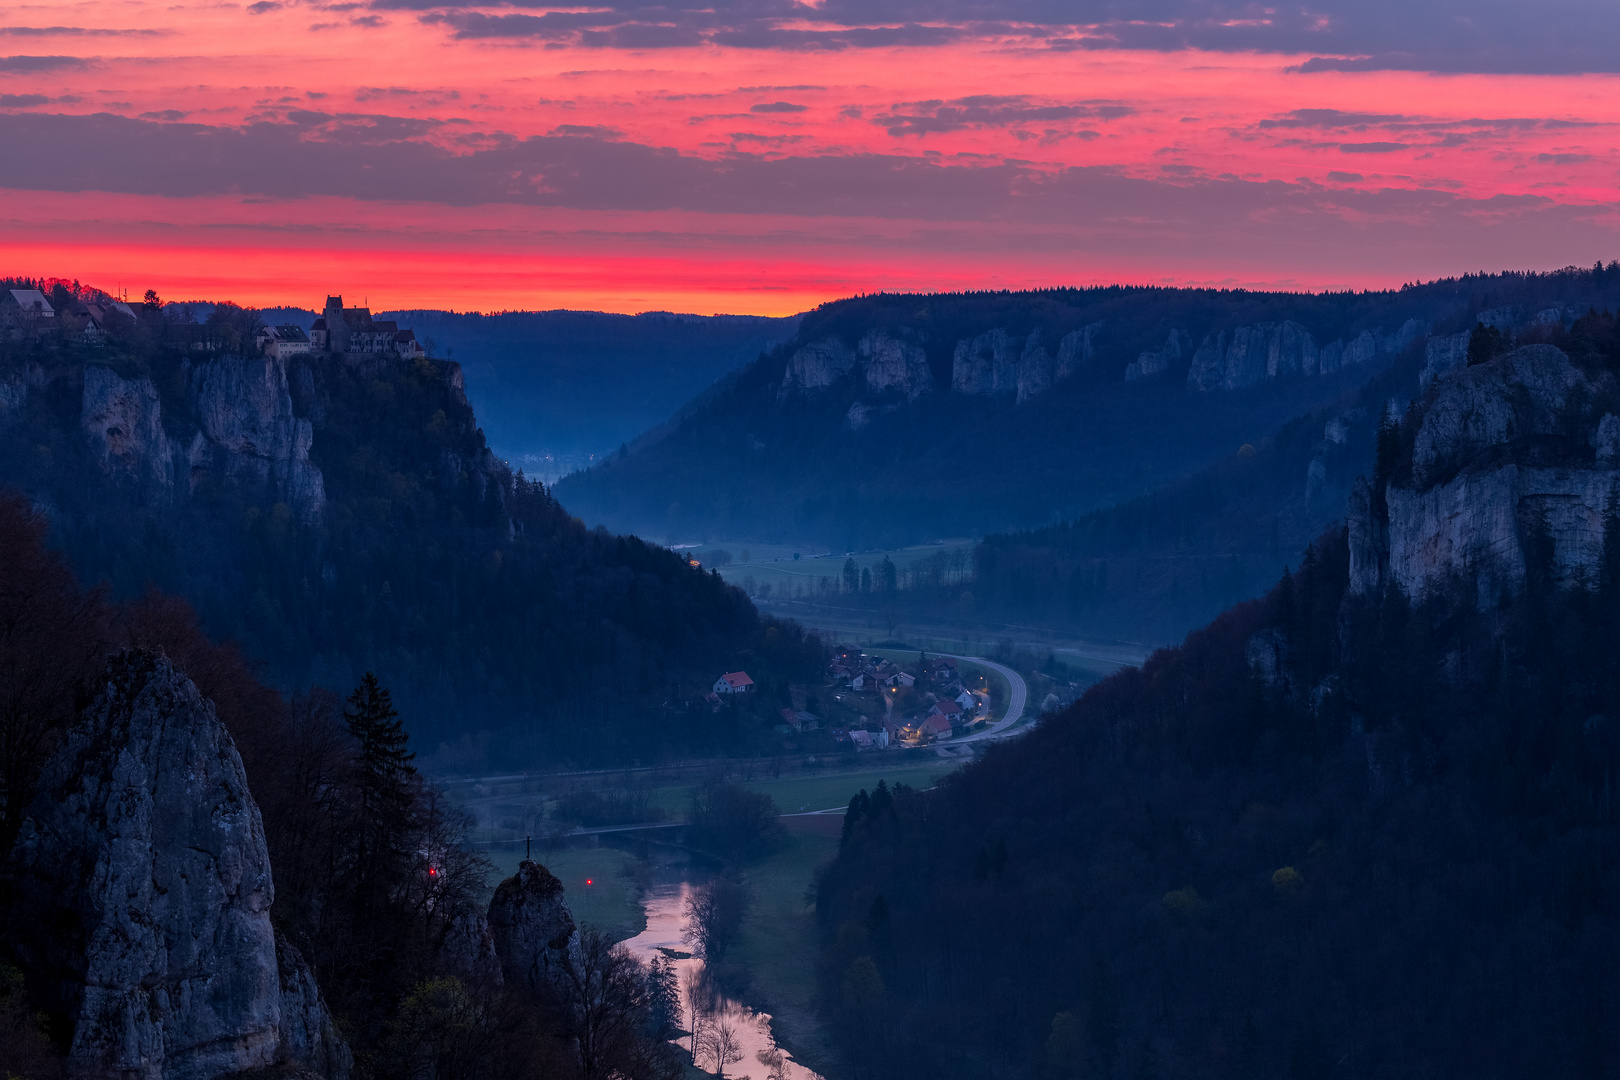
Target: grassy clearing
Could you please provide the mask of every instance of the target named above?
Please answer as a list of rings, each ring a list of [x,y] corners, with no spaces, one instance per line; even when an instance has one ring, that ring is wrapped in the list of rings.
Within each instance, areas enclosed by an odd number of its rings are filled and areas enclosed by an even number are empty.
[[[645,928],[645,917],[641,907],[637,860],[627,852],[604,846],[562,848],[550,853],[538,849],[533,852],[535,861],[545,866],[563,882],[567,902],[576,922],[608,930],[619,940],[634,936]],[[515,845],[490,852],[490,858],[495,867],[490,879],[491,889],[503,879],[515,874],[523,855],[522,845]]]
[[[967,539],[952,539],[938,543],[917,545],[900,549],[856,552],[830,552],[820,546],[756,544],[737,542],[715,541],[688,550],[707,567],[712,565],[711,551],[724,550],[731,555],[733,562],[718,568],[723,580],[741,586],[746,578],[753,577],[757,584],[788,585],[814,584],[815,579],[841,577],[846,559],[853,558],[858,568],[876,570],[886,556],[900,569],[937,553],[961,550],[970,553],[974,542]],[[749,562],[739,561],[746,550]]]
[[[775,1038],[802,1063],[815,1070],[829,1057],[829,1049],[814,1011],[816,935],[813,903],[806,897],[816,869],[837,854],[837,838],[791,829],[786,844],[770,857],[747,868],[754,901],[732,956],[750,971],[748,1003],[772,1015]]]
[[[858,759],[848,767],[829,767],[827,771],[808,771],[778,778],[760,777],[749,779],[732,776],[728,779],[746,789],[769,794],[783,813],[826,809],[847,805],[851,796],[862,788],[871,789],[881,779],[887,779],[891,786],[899,781],[918,788],[932,787],[939,777],[957,768],[960,764],[921,753],[912,753],[869,763]],[[691,793],[698,784],[663,786],[651,792],[650,803],[668,811],[672,819],[684,818],[690,804]]]

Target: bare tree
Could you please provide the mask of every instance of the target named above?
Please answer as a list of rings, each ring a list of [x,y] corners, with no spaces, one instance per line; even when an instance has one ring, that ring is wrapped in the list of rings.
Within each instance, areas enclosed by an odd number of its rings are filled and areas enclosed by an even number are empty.
[[[581,1074],[587,1080],[619,1074],[626,1059],[638,1056],[648,1003],[646,973],[639,962],[605,932],[588,926],[580,932],[577,951],[571,951],[564,968],[565,984],[564,990],[569,1032],[575,1045]]]
[[[773,1045],[767,1049],[759,1051],[756,1055],[756,1059],[768,1068],[767,1080],[788,1080],[787,1057],[778,1047]]]
[[[716,1075],[724,1080],[724,1068],[728,1065],[741,1061],[743,1057],[740,1041],[731,1012],[723,1008],[716,1011],[709,1026],[708,1049],[710,1059],[714,1062]]]
[[[706,962],[719,962],[739,932],[749,899],[747,887],[734,877],[727,875],[696,888],[689,894],[686,904],[687,923],[684,929],[684,938]]]

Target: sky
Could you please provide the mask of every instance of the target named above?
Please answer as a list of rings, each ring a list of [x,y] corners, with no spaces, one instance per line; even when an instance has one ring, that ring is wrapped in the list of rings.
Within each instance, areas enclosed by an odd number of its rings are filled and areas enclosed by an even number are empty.
[[[167,4],[130,0],[71,0],[0,8],[0,274],[75,278],[114,292],[315,307],[329,291],[378,308],[667,310],[785,315],[851,293],[1130,283],[1297,289],[1381,288],[1477,270],[1542,269],[1620,258],[1620,17],[1598,0],[1330,0],[1286,7],[1204,0],[727,0],[559,5],[533,0],[369,0]]]

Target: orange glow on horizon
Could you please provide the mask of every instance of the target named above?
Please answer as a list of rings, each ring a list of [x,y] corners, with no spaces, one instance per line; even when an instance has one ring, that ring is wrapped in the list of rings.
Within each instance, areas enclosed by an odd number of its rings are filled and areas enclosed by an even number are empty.
[[[1057,52],[1014,28],[927,45],[801,51],[704,45],[637,49],[454,34],[455,19],[529,18],[509,7],[354,12],[291,2],[235,7],[82,0],[11,5],[0,20],[29,32],[0,42],[38,68],[0,68],[0,124],[48,115],[97,120],[96,139],[141,124],[112,167],[64,162],[0,173],[0,273],[65,275],[107,288],[155,288],[166,297],[308,304],[331,288],[370,297],[373,307],[557,308],[787,314],[857,292],[1135,283],[1312,289],[1378,287],[1475,269],[1542,268],[1620,257],[1620,76],[1443,74],[1392,70],[1300,74],[1308,55],[1108,49]],[[153,138],[211,132],[282,141],[242,175],[196,176],[128,158]],[[590,175],[571,188],[565,167],[504,162],[500,151],[547,136],[577,140]],[[402,146],[434,154],[443,174],[403,193],[368,185]],[[1048,196],[1053,220],[1019,208],[1071,179],[1069,171],[1089,173],[1070,196]],[[781,168],[757,184],[722,190],[727,174],[767,163]],[[886,174],[908,162],[934,171],[885,190]],[[1227,195],[1178,199],[1176,184],[1232,187]],[[455,171],[493,153],[488,173]],[[282,161],[314,146],[327,158]],[[513,202],[479,202],[504,185]],[[84,142],[48,153],[73,159]]]

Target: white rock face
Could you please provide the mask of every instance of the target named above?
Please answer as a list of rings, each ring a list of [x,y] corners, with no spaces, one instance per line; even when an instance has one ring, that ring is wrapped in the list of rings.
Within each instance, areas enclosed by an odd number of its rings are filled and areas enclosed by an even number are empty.
[[[979,335],[971,340],[964,339],[957,344],[953,357],[952,390],[957,393],[972,395],[984,395],[1016,392],[1016,374],[1015,343],[1005,329],[995,329]]]
[[[1348,343],[1339,339],[1319,348],[1307,328],[1291,321],[1239,327],[1232,331],[1229,342],[1226,332],[1206,336],[1194,354],[1187,385],[1194,390],[1237,389],[1275,380],[1330,375],[1346,367],[1368,363],[1381,358],[1398,355],[1423,335],[1426,326],[1417,319],[1408,319],[1393,335],[1364,330]]]
[[[1196,352],[1188,376],[1188,388],[1200,390],[1232,390],[1258,385],[1274,379],[1317,374],[1319,351],[1310,333],[1296,322],[1284,321],[1235,328],[1229,345],[1224,332],[1205,339]]]
[[[1561,433],[1574,394],[1590,395],[1594,387],[1561,350],[1549,345],[1532,345],[1516,350],[1492,362],[1465,369],[1450,377],[1426,408],[1414,448],[1414,481],[1420,489],[1471,461],[1490,448],[1524,435]]]
[[[240,481],[264,486],[271,496],[283,500],[308,519],[318,515],[325,502],[323,477],[307,458],[314,433],[309,421],[295,417],[283,360],[262,355],[218,357],[203,366],[198,374],[196,407],[206,440],[224,451],[223,468]],[[192,459],[200,457],[193,446]]]
[[[1145,351],[1139,354],[1138,359],[1127,366],[1124,377],[1127,382],[1159,375],[1167,371],[1181,360],[1187,350],[1191,348],[1191,339],[1178,330],[1172,330],[1164,347],[1157,351]]]
[[[1464,332],[1457,334],[1431,337],[1425,345],[1425,365],[1420,375],[1420,384],[1425,387],[1441,377],[1465,366],[1470,332]]]
[[[17,850],[31,881],[82,926],[75,1026],[67,1064],[70,1076],[132,1080],[203,1080],[272,1064],[278,1059],[281,992],[270,912],[273,890],[260,815],[248,791],[242,764],[228,733],[192,683],[162,659],[131,653],[112,662],[102,696],[69,733],[47,767]]]
[[[793,389],[812,390],[830,387],[850,373],[856,362],[856,354],[837,337],[829,336],[801,347],[789,359],[778,399],[786,397]]]
[[[125,378],[108,366],[89,364],[84,368],[80,423],[86,442],[105,470],[127,476],[156,501],[167,502],[192,493],[203,477],[215,471],[248,488],[252,495],[289,504],[305,521],[319,518],[325,504],[324,477],[308,458],[314,432],[310,422],[295,416],[283,361],[258,355],[247,357],[220,357],[203,364],[193,373],[194,405],[201,428],[188,442],[179,442],[164,431],[161,397],[149,378]]]
[[[1020,403],[1044,393],[1073,374],[1094,355],[1093,339],[1103,324],[1095,323],[1066,334],[1059,340],[1055,357],[1049,351],[1040,330],[1032,331],[1020,345],[1005,329],[996,329],[958,342],[953,357],[951,388],[953,392],[970,395],[1011,395]]]
[[[875,393],[899,393],[909,401],[934,390],[934,381],[924,350],[918,342],[880,330],[871,330],[864,335],[853,350],[833,335],[800,347],[789,359],[778,395],[779,403],[796,391],[812,391],[829,388],[857,371],[864,376],[867,389]]]
[[[1482,608],[1523,589],[1531,548],[1539,535],[1550,542],[1553,576],[1564,585],[1596,574],[1602,552],[1608,501],[1620,483],[1620,417],[1588,415],[1593,385],[1559,348],[1535,344],[1442,378],[1424,407],[1413,449],[1411,480],[1390,485],[1385,494],[1387,524],[1379,519],[1371,488],[1363,484],[1352,498],[1349,516],[1352,590],[1365,595],[1388,583],[1415,600],[1428,597],[1458,581],[1472,588]],[[1537,441],[1562,440],[1564,464],[1534,464],[1526,456]],[[1581,444],[1595,449],[1594,460],[1585,460]]]
[[[863,336],[857,348],[868,389],[875,392],[898,391],[909,401],[934,390],[934,379],[923,348],[916,342],[895,337],[883,330],[872,330]]]
[[[1565,585],[1574,581],[1577,572],[1595,570],[1602,552],[1605,504],[1616,478],[1612,470],[1576,469],[1530,469],[1511,464],[1490,472],[1468,473],[1421,493],[1389,488],[1388,566],[1392,582],[1411,598],[1427,597],[1456,579],[1474,584],[1478,606],[1491,607],[1501,595],[1521,592],[1526,574],[1526,543],[1532,528],[1545,528],[1552,543],[1554,577]]]
[[[158,391],[148,378],[125,379],[109,367],[88,364],[84,370],[80,424],[90,448],[105,469],[120,471],[130,477],[164,490],[173,487],[173,448],[162,427],[161,404]]]

